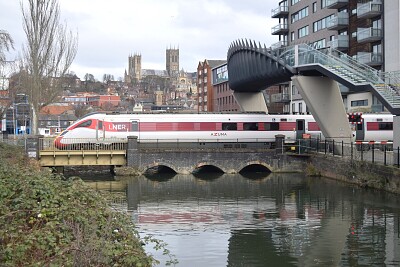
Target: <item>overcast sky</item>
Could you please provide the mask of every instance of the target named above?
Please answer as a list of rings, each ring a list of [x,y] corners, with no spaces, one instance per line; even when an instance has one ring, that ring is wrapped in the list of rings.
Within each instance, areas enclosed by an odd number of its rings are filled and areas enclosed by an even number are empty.
[[[70,69],[82,79],[86,73],[93,74],[97,80],[102,80],[103,74],[112,74],[116,79],[123,77],[124,71],[128,66],[128,58],[130,54],[138,53],[142,55],[142,69],[152,69],[165,70],[165,49],[169,47],[180,49],[180,68],[192,72],[196,71],[198,63],[207,59],[226,59],[227,51],[233,41],[244,38],[255,40],[269,46],[278,41],[277,36],[270,35],[272,26],[278,24],[278,19],[271,19],[271,9],[278,6],[278,1],[263,0],[113,0],[59,0],[61,11],[62,22],[66,22],[70,29],[77,32],[79,36],[78,53]],[[8,54],[10,60],[15,58],[26,41],[25,33],[23,32],[20,6],[18,0],[0,0],[0,29],[8,31],[16,41],[15,50],[12,54]]]

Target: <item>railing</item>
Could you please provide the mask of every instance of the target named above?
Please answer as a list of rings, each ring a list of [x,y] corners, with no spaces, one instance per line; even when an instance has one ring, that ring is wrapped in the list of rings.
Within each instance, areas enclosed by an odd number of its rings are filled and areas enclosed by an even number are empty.
[[[364,15],[372,12],[377,13],[375,12],[379,13],[382,12],[382,2],[377,0],[363,4],[360,4],[357,8],[357,16],[360,17]]]
[[[278,14],[281,13],[285,12],[285,13],[289,11],[289,10],[288,6],[287,6],[281,5],[283,6],[280,6],[276,8],[271,10],[271,16],[273,17]]]
[[[400,168],[400,147],[397,147],[393,152],[393,143],[389,142],[385,144],[378,144],[365,142],[360,144],[356,143],[336,142],[332,140],[311,139],[305,139],[297,140],[296,145],[285,145],[285,151],[297,154],[312,154],[316,153],[335,156],[338,157],[346,158],[352,161],[364,161],[387,166],[391,165]],[[397,153],[397,157],[394,157],[394,153]]]
[[[63,138],[63,144],[56,145],[54,138],[39,138],[39,146],[40,150],[62,151],[71,150],[87,150],[91,151],[110,150],[126,150],[127,138],[105,138],[101,139],[91,138]]]
[[[275,144],[275,138],[256,138],[214,139],[209,138],[205,139],[188,138],[170,139],[139,139],[137,140],[139,149],[230,149],[266,149],[273,148]],[[126,150],[128,140],[112,138],[106,139],[84,138],[64,138],[62,145],[56,145],[53,138],[39,138],[39,148],[43,151],[103,151]],[[293,142],[296,140],[285,140]]]
[[[382,38],[382,29],[376,28],[372,28],[372,27],[370,28],[362,28],[358,29],[357,34],[357,41],[359,42],[363,42],[367,40],[367,41],[371,39],[376,40]]]
[[[272,34],[273,34],[279,31],[284,30],[288,30],[288,24],[281,23],[277,25],[273,27],[272,26],[271,33]]]
[[[290,46],[268,51],[270,57],[284,65],[290,70],[303,65],[318,64],[324,67],[333,73],[335,73],[348,81],[354,85],[369,85],[373,87],[377,93],[381,95],[392,108],[396,108],[400,107],[400,77],[399,73],[387,73],[381,72],[365,64],[360,63],[356,58],[353,58],[344,53],[332,48],[318,49],[312,47],[306,44],[299,44],[301,45]]]

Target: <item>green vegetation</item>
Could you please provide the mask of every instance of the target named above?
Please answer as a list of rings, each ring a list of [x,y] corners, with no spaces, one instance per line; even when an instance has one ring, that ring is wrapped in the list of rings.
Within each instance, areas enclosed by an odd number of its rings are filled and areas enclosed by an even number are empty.
[[[103,196],[98,192],[90,188],[79,179],[65,180],[63,176],[54,174],[40,169],[36,162],[25,157],[23,152],[18,148],[0,143],[0,266],[151,266],[157,263],[155,259],[144,252],[143,245],[147,238],[140,240],[130,217],[125,213],[112,210]],[[165,249],[160,241],[152,239],[160,249]]]
[[[305,174],[308,176],[319,176],[317,177],[321,176],[321,174],[319,170],[311,163],[307,163],[306,169],[305,170]]]

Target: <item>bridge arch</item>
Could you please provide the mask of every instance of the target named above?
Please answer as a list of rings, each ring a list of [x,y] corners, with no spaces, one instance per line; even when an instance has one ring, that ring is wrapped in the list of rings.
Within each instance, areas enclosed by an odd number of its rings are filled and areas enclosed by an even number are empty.
[[[198,163],[193,170],[192,173],[198,173],[205,169],[205,168],[209,168],[216,171],[216,172],[220,172],[227,173],[227,170],[225,168],[214,162],[215,163],[204,162],[200,162],[202,163]]]
[[[152,163],[147,165],[143,167],[142,166],[141,172],[144,173],[149,170],[154,169],[166,168],[166,169],[171,171],[172,172],[178,173],[175,166],[170,166],[172,165],[164,162],[154,162]]]
[[[269,172],[273,172],[274,168],[270,165],[262,161],[250,161],[248,162],[243,163],[245,164],[240,165],[237,171],[239,173],[246,170],[247,169],[252,167],[256,167],[258,170],[263,171]]]

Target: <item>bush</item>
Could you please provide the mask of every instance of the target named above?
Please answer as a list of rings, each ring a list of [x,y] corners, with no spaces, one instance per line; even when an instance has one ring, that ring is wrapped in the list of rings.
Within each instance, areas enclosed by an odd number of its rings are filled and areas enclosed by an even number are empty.
[[[158,262],[144,252],[143,243],[139,238],[131,218],[126,214],[112,210],[103,196],[87,186],[79,179],[65,180],[63,176],[50,173],[49,171],[42,170],[25,157],[23,152],[15,147],[0,144],[0,226],[0,261],[3,266],[151,266]]]

